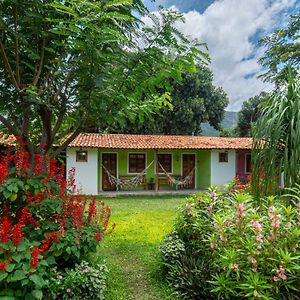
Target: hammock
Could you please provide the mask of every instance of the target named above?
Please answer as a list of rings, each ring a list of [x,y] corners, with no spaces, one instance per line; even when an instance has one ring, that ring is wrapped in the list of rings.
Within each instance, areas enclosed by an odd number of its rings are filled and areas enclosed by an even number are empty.
[[[119,189],[119,187],[124,188],[130,188],[135,187],[143,183],[144,181],[144,177],[146,174],[147,169],[153,164],[153,160],[145,169],[134,177],[129,179],[126,179],[118,178],[111,174],[103,164],[102,165],[103,168],[108,176],[108,178],[111,184],[114,185]]]
[[[192,183],[193,178],[194,174],[195,167],[193,168],[187,176],[180,180],[176,179],[176,178],[171,176],[163,167],[160,163],[159,161],[158,163],[160,167],[163,171],[167,177],[168,178],[169,184],[173,184],[176,185],[176,189],[178,189],[179,186],[187,186],[191,183]]]

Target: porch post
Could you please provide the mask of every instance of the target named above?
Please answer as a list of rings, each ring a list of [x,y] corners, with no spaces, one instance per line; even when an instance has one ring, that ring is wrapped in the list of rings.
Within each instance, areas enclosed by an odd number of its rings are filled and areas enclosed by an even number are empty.
[[[155,191],[157,192],[159,189],[159,183],[157,169],[158,171],[158,157],[157,150],[155,150],[155,165],[154,163],[155,169]]]

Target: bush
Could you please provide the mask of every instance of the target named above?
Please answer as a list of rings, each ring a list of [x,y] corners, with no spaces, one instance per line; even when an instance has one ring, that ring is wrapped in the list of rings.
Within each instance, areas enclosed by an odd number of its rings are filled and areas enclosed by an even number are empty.
[[[174,232],[165,238],[165,239],[163,244],[161,245],[160,250],[162,259],[166,267],[167,268],[168,268],[172,265],[177,263],[185,252],[185,249],[183,241],[181,240],[176,232]]]
[[[86,197],[71,194],[74,189],[74,181],[71,176],[69,182],[64,181],[64,165],[58,166],[57,161],[48,159],[39,155],[35,156],[35,165],[31,161],[27,152],[20,149],[12,154],[8,151],[6,155],[0,162],[1,179],[0,187],[0,295],[23,299],[42,298],[46,287],[51,279],[49,270],[55,267],[59,272],[67,268],[72,269],[83,260],[87,258],[87,254],[95,251],[102,238],[108,233],[107,228],[111,210],[102,201],[98,202],[94,197],[91,201]]]
[[[300,258],[299,241],[300,231],[299,227],[300,221],[300,204],[294,205],[288,204],[280,197],[269,197],[260,202],[264,203],[260,207],[250,194],[242,191],[233,192],[231,185],[229,192],[221,192],[213,189],[206,193],[196,195],[190,198],[182,211],[175,228],[180,238],[184,244],[185,254],[178,260],[178,264],[169,269],[168,277],[174,287],[187,299],[197,299],[197,289],[201,289],[207,294],[201,296],[207,299],[212,296],[219,299],[298,299],[300,284],[300,270],[299,266]]]
[[[108,271],[106,265],[100,264],[94,266],[90,266],[88,262],[82,261],[80,265],[76,265],[74,269],[67,269],[62,272],[58,272],[57,270],[53,270],[53,274],[50,280],[49,286],[47,292],[48,295],[51,295],[51,299],[68,299],[103,300],[106,289],[106,276]]]

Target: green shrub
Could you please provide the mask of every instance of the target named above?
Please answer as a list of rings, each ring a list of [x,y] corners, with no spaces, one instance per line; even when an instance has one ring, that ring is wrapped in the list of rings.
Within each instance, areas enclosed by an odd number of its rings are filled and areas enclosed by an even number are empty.
[[[300,227],[300,204],[287,204],[282,198],[270,197],[260,202],[264,205],[258,206],[251,195],[245,192],[234,192],[231,188],[230,192],[221,192],[213,189],[206,193],[199,194],[191,197],[183,208],[175,227],[176,232],[184,244],[185,253],[168,271],[168,278],[177,291],[186,299],[207,299],[211,297],[222,299],[298,299],[300,287],[300,251],[299,247]],[[199,289],[203,291],[203,295],[196,295]]]
[[[177,263],[185,252],[185,249],[183,241],[181,240],[176,232],[174,232],[165,238],[165,239],[163,244],[161,245],[160,250],[162,259],[167,269],[172,265]]]
[[[8,151],[5,157],[0,158],[0,298],[3,296],[12,299],[41,299],[47,296],[45,292],[52,278],[50,270],[55,268],[60,272],[67,270],[74,269],[75,265],[86,259],[89,253],[96,251],[98,245],[106,234],[110,215],[110,209],[101,201],[97,202],[96,198],[91,199],[70,193],[74,188],[74,169],[67,183],[64,177],[64,166],[58,166],[56,161],[36,154],[35,165],[31,165],[28,153],[21,148],[12,154]],[[102,280],[98,273],[99,280],[91,276],[91,281],[88,285],[92,288],[92,296],[96,290],[94,284]],[[104,285],[100,284],[99,288]]]
[[[103,300],[105,295],[106,287],[106,277],[108,271],[106,265],[102,264],[98,264],[94,266],[90,266],[88,262],[82,261],[80,265],[76,265],[74,269],[66,269],[65,271],[61,272],[54,270],[49,284],[47,294],[51,295],[50,299],[74,299],[97,300]]]

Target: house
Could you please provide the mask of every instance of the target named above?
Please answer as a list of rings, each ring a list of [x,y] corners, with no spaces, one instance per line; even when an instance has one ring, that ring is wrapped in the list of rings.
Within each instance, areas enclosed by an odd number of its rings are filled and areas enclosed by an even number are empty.
[[[66,162],[68,171],[75,167],[75,183],[79,192],[85,194],[96,194],[108,191],[151,189],[159,190],[182,189],[190,189],[194,190],[207,188],[211,185],[220,186],[229,182],[237,175],[244,180],[251,171],[251,156],[252,138],[233,138],[189,136],[144,135],[83,133],[68,145]]]

